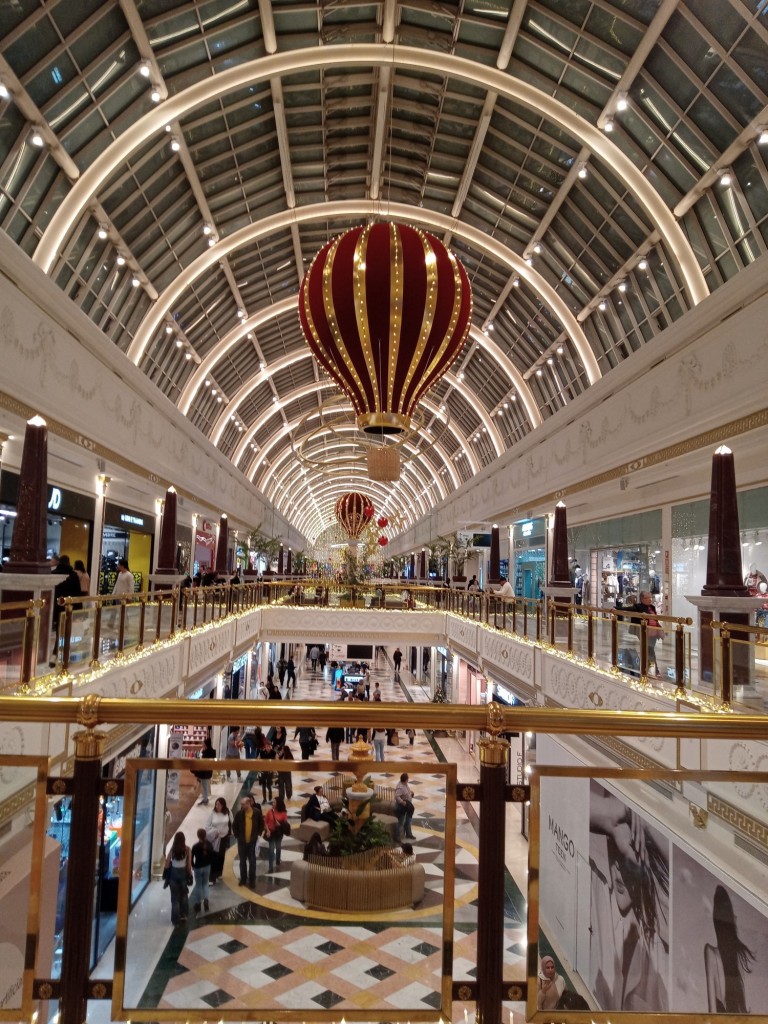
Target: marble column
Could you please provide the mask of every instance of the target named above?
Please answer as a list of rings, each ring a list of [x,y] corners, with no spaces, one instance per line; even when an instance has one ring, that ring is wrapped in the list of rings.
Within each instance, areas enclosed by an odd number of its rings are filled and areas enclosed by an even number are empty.
[[[215,565],[214,570],[217,577],[223,578],[227,576],[228,521],[227,516],[224,512],[220,517],[220,521],[216,551]]]

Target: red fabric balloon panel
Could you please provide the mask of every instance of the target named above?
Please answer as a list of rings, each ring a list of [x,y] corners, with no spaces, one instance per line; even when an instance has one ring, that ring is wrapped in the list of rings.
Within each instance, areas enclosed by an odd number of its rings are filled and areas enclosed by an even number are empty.
[[[378,544],[383,547],[387,545],[388,543],[388,538],[383,535],[378,537]]]
[[[321,248],[301,283],[299,313],[303,333],[317,359],[352,402],[361,428],[372,433],[397,433],[409,427],[416,406],[422,396],[445,374],[467,341],[472,312],[471,286],[464,267],[436,236],[407,225],[383,222],[351,229]]]
[[[388,518],[384,516],[380,516],[377,520],[377,526],[382,529],[383,529],[387,526],[389,522]]]
[[[349,492],[338,499],[335,506],[335,513],[338,522],[347,533],[351,539],[357,539],[374,515],[374,508],[369,497],[358,492]]]

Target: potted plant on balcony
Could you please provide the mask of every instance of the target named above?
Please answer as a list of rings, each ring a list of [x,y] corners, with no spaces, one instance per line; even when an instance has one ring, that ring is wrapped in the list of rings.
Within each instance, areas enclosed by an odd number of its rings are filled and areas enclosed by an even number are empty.
[[[260,525],[250,532],[248,540],[249,551],[255,555],[255,563],[258,567],[259,561],[264,560],[266,567],[263,571],[263,575],[272,575],[271,565],[279,550],[280,542],[278,538],[271,538],[262,532]],[[245,576],[251,576],[258,575],[258,569],[247,569]]]
[[[452,561],[453,571],[452,582],[457,583],[466,583],[466,578],[464,570],[469,551],[469,543],[459,535],[450,535],[437,539],[442,551],[446,557],[449,565]]]

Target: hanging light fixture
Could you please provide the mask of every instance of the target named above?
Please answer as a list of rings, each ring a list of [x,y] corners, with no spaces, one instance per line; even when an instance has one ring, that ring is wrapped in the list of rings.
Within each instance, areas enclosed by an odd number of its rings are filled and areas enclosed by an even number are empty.
[[[316,358],[353,403],[359,428],[369,433],[395,434],[408,429],[419,399],[446,373],[465,343],[469,330],[472,308],[471,288],[465,269],[437,237],[406,225],[381,222],[352,229],[321,248],[302,281],[298,307],[302,330]]]

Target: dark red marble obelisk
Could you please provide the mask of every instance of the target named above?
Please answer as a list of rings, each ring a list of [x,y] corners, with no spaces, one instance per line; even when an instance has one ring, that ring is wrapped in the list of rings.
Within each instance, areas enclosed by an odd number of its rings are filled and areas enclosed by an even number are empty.
[[[559,501],[555,507],[552,540],[552,556],[548,586],[558,588],[562,587],[571,588],[571,584],[568,560],[568,546],[566,508],[563,502]]]
[[[161,524],[158,556],[156,574],[161,575],[176,575],[178,570],[175,563],[176,553],[177,505],[177,497],[175,489],[171,486],[167,490],[164,502]]]
[[[702,595],[748,597],[748,589],[744,584],[735,474],[734,454],[725,446],[720,446],[713,455],[711,481],[706,582],[701,591]]]
[[[227,576],[227,558],[228,536],[228,521],[226,513],[221,513],[218,537],[216,549],[215,568],[215,573],[218,578],[223,578]]]
[[[501,577],[500,566],[500,532],[497,524],[493,524],[491,532],[491,539],[489,563],[489,584],[501,584],[503,581]]]
[[[10,573],[45,574],[51,571],[49,560],[46,556],[47,538],[47,426],[42,417],[36,416],[27,422],[20,471],[17,510],[9,561],[3,569]]]
[[[427,576],[427,565],[426,550],[422,549],[420,553],[419,564],[419,579],[425,579]]]
[[[289,547],[287,553],[286,575],[292,575],[292,551],[290,547]]]
[[[711,623],[714,619],[744,625],[749,625],[749,612],[737,610],[737,602],[728,608],[727,598],[745,598],[750,595],[744,583],[735,473],[734,454],[724,445],[716,450],[712,458],[706,582],[701,591],[702,598],[716,599],[717,607],[700,606],[699,658],[701,678],[706,681],[713,677],[713,649]],[[751,676],[748,644],[738,643],[732,647],[733,684],[745,684]]]
[[[279,575],[284,575],[284,550],[283,545],[281,542],[279,546],[278,560],[278,564],[277,571]]]

